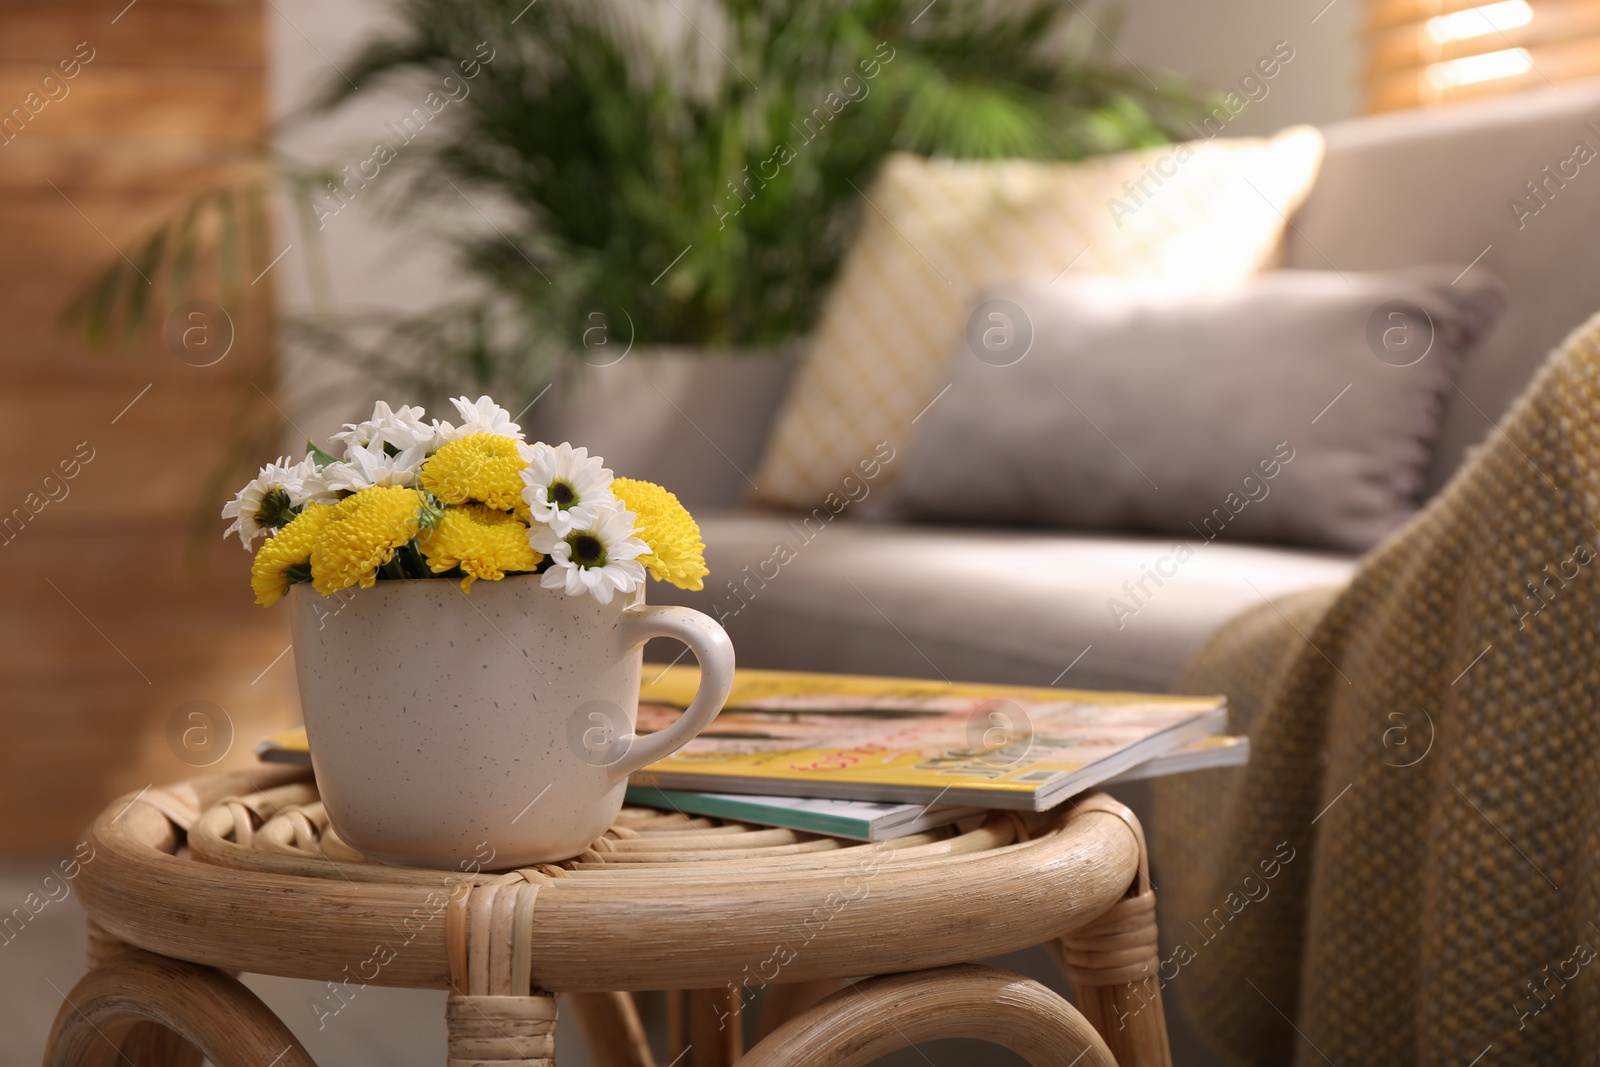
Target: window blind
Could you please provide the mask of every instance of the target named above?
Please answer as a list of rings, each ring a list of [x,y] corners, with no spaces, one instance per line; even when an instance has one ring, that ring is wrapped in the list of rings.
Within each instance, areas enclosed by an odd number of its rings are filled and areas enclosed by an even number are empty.
[[[1472,97],[1518,91],[1524,88],[1600,76],[1600,0],[1370,0],[1363,32],[1366,60],[1363,78],[1367,111],[1373,112],[1432,105]]]

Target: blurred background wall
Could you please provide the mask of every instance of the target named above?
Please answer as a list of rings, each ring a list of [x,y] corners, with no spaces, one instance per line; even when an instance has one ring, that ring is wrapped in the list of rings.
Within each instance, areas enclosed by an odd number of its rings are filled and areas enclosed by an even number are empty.
[[[110,260],[138,254],[133,241],[198,189],[219,183],[249,164],[267,139],[266,31],[257,0],[87,0],[45,5],[5,0],[0,10],[0,387],[0,728],[0,804],[14,816],[0,823],[0,853],[64,849],[111,796],[185,774],[218,758],[246,764],[255,735],[294,717],[291,676],[274,658],[288,644],[284,619],[251,606],[245,552],[222,546],[213,522],[197,551],[189,539],[195,507],[243,407],[273,390],[272,339],[259,328],[239,332],[225,358],[201,368],[225,341],[226,323],[189,321],[212,333],[210,349],[174,349],[157,338],[133,351],[94,355],[58,321],[75,292]],[[262,303],[272,301],[270,274],[250,291]]]
[[[1229,126],[1228,135],[1260,135],[1297,123],[1323,124],[1357,115],[1362,109],[1360,85],[1363,57],[1359,33],[1364,14],[1363,0],[1231,0],[1227,3],[1187,3],[1182,0],[1126,0],[1119,45],[1128,58],[1141,66],[1171,70],[1223,91],[1233,87],[1280,40],[1294,48],[1294,58],[1268,86],[1267,95],[1251,102]]]

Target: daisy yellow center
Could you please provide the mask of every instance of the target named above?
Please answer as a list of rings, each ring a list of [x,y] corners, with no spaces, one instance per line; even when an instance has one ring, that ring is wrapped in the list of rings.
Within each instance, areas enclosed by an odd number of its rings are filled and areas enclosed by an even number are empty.
[[[438,575],[459,567],[463,574],[461,588],[468,592],[475,579],[499,580],[509,572],[530,572],[536,570],[544,557],[528,543],[528,527],[512,515],[480,505],[471,504],[445,509],[435,526],[419,535],[418,544],[432,571]]]
[[[574,564],[584,568],[605,567],[607,559],[606,545],[598,536],[589,532],[580,532],[567,536],[566,541],[571,550],[571,559]]]
[[[520,472],[527,466],[519,454],[516,440],[500,435],[478,433],[445,444],[427,460],[420,474],[421,485],[434,496],[448,505],[461,505],[471,502],[480,503],[498,511],[507,511],[518,505],[523,488]]]
[[[619,478],[612,481],[612,491],[628,510],[635,514],[637,535],[650,549],[649,554],[639,556],[639,560],[653,577],[684,589],[698,590],[703,588],[703,579],[709,572],[704,560],[704,546],[698,525],[674,495],[659,485],[634,479]]]

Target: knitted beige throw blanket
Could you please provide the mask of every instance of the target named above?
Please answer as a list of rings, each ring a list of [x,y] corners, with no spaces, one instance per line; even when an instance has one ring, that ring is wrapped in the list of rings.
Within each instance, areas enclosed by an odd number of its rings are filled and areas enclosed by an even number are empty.
[[[1210,1042],[1243,1064],[1600,1065],[1600,453],[1600,319],[1598,315],[1567,340],[1477,455],[1411,524],[1370,553],[1348,587],[1266,603],[1222,627],[1192,662],[1183,690],[1229,694],[1233,729],[1251,735],[1248,767],[1183,776],[1160,782],[1152,831],[1163,945],[1160,980]]]

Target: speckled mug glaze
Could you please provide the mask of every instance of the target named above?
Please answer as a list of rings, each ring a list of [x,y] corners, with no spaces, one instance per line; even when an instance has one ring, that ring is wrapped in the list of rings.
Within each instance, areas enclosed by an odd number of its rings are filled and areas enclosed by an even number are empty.
[[[580,853],[610,826],[622,806],[627,774],[680,748],[716,716],[731,689],[735,655],[726,635],[713,619],[687,608],[644,606],[642,592],[602,605],[592,597],[542,588],[534,575],[475,582],[470,595],[448,580],[387,581],[325,599],[304,583],[290,590],[291,626],[300,695],[321,798],[339,835],[374,861],[453,870],[494,850],[487,867],[506,868],[565,859]],[[635,735],[643,643],[658,635],[684,641],[701,662],[702,685],[686,715],[665,731]]]

